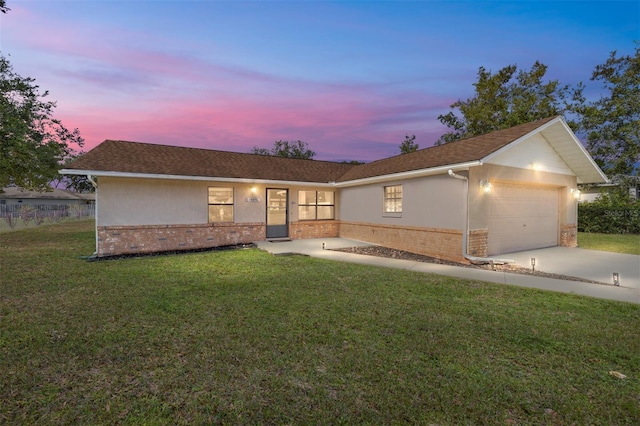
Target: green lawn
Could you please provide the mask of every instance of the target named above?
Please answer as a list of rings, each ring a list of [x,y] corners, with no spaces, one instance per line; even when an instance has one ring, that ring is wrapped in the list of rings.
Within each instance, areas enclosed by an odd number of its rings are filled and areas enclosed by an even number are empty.
[[[94,250],[92,223],[84,221],[0,234],[0,423],[169,424],[468,424],[638,424],[640,420],[640,309],[637,305],[296,256],[276,257],[255,249],[89,262],[77,258]],[[609,371],[620,371],[627,379],[615,378]]]
[[[610,234],[588,233],[580,232],[578,235],[578,246],[586,249],[622,253],[640,255],[640,235],[626,234]]]

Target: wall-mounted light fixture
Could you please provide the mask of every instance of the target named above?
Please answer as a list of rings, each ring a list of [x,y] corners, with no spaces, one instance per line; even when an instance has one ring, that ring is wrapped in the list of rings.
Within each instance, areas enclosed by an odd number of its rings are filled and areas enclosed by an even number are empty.
[[[570,189],[570,192],[575,200],[580,200],[581,196],[581,191],[578,189],[572,189],[574,188]]]
[[[257,192],[257,187],[253,186],[250,190],[252,194],[256,194]]]
[[[480,182],[480,186],[485,193],[487,193],[491,192],[492,188],[492,184],[487,180],[488,181],[481,180]]]
[[[538,163],[533,162],[531,163],[530,164],[530,168],[535,171],[538,171],[542,169],[542,166]]]

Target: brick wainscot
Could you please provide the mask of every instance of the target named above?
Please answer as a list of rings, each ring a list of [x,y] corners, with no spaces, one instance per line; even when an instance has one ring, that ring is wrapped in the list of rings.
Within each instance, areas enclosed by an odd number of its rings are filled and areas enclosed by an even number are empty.
[[[170,225],[116,226],[106,226],[98,227],[98,257],[126,254],[159,252],[200,249],[249,243],[264,240],[266,236],[266,230],[263,223],[249,223],[235,224],[224,224]]]
[[[363,241],[413,253],[430,256],[441,259],[467,263],[467,261],[462,255],[462,231],[453,229],[428,228],[418,227],[385,225],[351,222],[340,222],[340,237]]]
[[[560,232],[560,246],[567,247],[577,247],[577,224],[562,224]]]
[[[479,257],[488,257],[488,236],[489,232],[488,229],[476,229],[469,232],[467,245],[468,249],[467,253],[472,256]]]

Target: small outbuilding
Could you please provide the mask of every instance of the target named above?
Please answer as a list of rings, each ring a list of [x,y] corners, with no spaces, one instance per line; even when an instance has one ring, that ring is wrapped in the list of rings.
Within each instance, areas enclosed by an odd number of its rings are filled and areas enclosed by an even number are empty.
[[[96,245],[97,256],[195,249],[247,243],[264,240],[345,237],[450,260],[461,261],[523,250],[553,246],[576,246],[578,184],[608,182],[606,177],[562,118],[557,116],[471,138],[359,165],[110,140],[105,141],[60,172],[65,174],[88,175],[97,182]]]

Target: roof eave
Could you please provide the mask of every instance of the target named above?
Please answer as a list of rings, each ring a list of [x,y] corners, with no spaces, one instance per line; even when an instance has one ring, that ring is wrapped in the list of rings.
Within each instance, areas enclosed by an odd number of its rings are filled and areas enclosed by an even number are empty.
[[[90,170],[68,169],[63,169],[59,171],[60,174],[81,175],[87,175],[99,177],[137,178],[150,179],[179,180],[238,183],[253,184],[275,184],[284,185],[307,186],[313,186],[328,187],[333,186],[333,182],[290,181],[266,179],[242,178],[231,178],[227,177],[175,175],[161,174],[138,173]]]
[[[475,161],[439,166],[425,169],[421,169],[405,172],[383,175],[364,178],[345,181],[343,182],[336,182],[333,186],[340,188],[341,187],[347,187],[371,184],[405,179],[409,179],[433,175],[445,173],[450,169],[456,171],[467,170],[471,167],[480,166],[483,164],[479,159]]]

